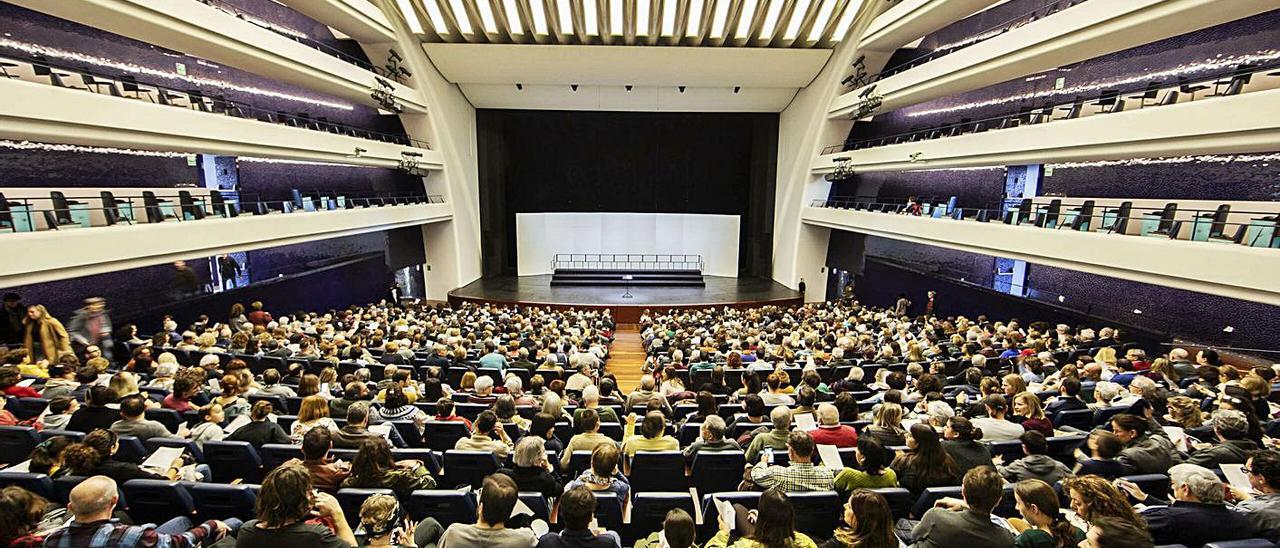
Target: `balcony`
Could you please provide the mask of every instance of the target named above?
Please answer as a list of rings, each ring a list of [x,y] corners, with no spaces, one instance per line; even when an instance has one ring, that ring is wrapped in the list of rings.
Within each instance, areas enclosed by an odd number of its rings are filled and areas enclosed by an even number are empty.
[[[73,88],[53,86],[10,78],[0,78],[0,138],[58,143],[191,153],[197,152],[397,168],[408,154],[421,169],[439,169],[443,167],[440,153],[432,150],[327,131],[262,121],[229,113],[212,112],[212,102],[197,101],[210,109],[186,108]]]
[[[873,20],[867,28],[858,44],[859,51],[869,51],[891,52],[944,27],[999,2],[999,0],[901,0]]]
[[[828,110],[831,118],[847,118],[859,112],[859,106],[867,96],[876,96],[880,104],[877,112],[883,112],[979,88],[1134,47],[1271,10],[1276,6],[1267,0],[1127,0],[1122,2],[1090,1],[1060,11],[979,43],[836,97]]]
[[[351,37],[360,42],[368,44],[395,42],[395,34],[386,16],[368,0],[281,0],[284,4]]]
[[[60,0],[56,2],[41,0],[13,0],[15,4],[131,38],[171,49],[331,95],[373,106],[380,106],[371,94],[381,76],[365,67],[268,28],[226,10],[193,0]],[[421,114],[428,110],[418,90],[401,84],[393,84],[392,97],[406,112]]]
[[[827,147],[813,164],[814,173],[833,173],[839,168],[863,172],[916,170],[945,168],[1203,154],[1260,152],[1274,150],[1280,131],[1280,115],[1273,106],[1280,100],[1280,78],[1264,74],[1248,85],[1212,80],[1208,85],[1187,83],[1149,97],[1145,90],[1135,96],[1116,89],[1104,99],[1076,102],[1065,106],[1053,105],[992,120],[968,122],[905,134]]]
[[[342,200],[344,208],[329,209],[311,196],[304,197],[296,210],[283,202],[246,202],[235,204],[201,203],[201,196],[188,202],[178,197],[152,197],[165,201],[149,207],[142,197],[121,196],[117,205],[96,208],[98,197],[66,197],[82,204],[70,204],[64,209],[49,209],[40,199],[28,198],[5,204],[12,210],[10,222],[20,229],[35,225],[35,231],[0,232],[0,253],[10,257],[23,257],[22,261],[7,261],[0,266],[0,286],[11,287],[159,264],[175,260],[293,244],[451,220],[453,207],[437,198],[420,197],[415,203],[375,203],[366,199]],[[48,231],[41,220],[52,216],[59,229]],[[60,250],[56,253],[29,253],[40,248]],[[161,216],[158,222],[140,222],[154,219],[153,215]],[[105,218],[113,217],[115,222],[106,226]],[[131,216],[137,223],[120,219]],[[245,213],[231,215],[241,207]]]
[[[804,209],[803,222],[811,225],[981,254],[1023,260],[1032,263],[1276,305],[1280,303],[1280,278],[1274,275],[1280,268],[1280,254],[1275,249],[1154,237],[1122,236],[1101,231],[1050,229],[1034,224],[1013,224],[960,220],[944,215],[940,217],[900,215],[874,211],[810,206]],[[1192,257],[1196,260],[1170,260],[1171,257]]]

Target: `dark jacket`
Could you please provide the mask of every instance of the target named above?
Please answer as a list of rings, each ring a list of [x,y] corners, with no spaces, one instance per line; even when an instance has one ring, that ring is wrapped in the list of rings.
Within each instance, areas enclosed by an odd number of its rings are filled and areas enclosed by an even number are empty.
[[[1077,398],[1071,397],[1063,396],[1048,405],[1044,410],[1046,416],[1053,418],[1057,413],[1068,411],[1087,409],[1089,405]]]
[[[119,410],[106,407],[97,407],[89,405],[85,405],[73,413],[66,426],[66,430],[88,433],[98,428],[109,430],[112,424],[120,419]]]
[[[278,424],[270,421],[264,420],[244,425],[225,438],[229,441],[246,441],[256,449],[260,449],[265,444],[292,444],[290,438]]]
[[[1193,502],[1175,501],[1167,506],[1154,506],[1140,513],[1146,520],[1155,545],[1183,544],[1189,548],[1201,548],[1205,543],[1252,538],[1255,527],[1246,514],[1234,511],[1222,504],[1205,504]],[[1145,502],[1150,505],[1160,504],[1164,502],[1151,497]]]
[[[1090,475],[1096,475],[1111,480],[1125,475],[1124,466],[1116,460],[1097,460],[1090,458],[1079,461],[1079,468],[1075,471],[1075,475],[1079,476]]]
[[[1159,436],[1146,435],[1134,439],[1121,451],[1116,460],[1122,464],[1126,474],[1165,474],[1172,465],[1175,451],[1169,439]]]
[[[521,492],[537,492],[542,494],[543,498],[549,499],[560,495],[563,491],[563,484],[555,474],[540,467],[528,467],[514,466],[516,467],[499,469],[499,473],[505,474],[513,479]]]
[[[971,469],[978,466],[994,466],[990,451],[987,445],[980,442],[971,441],[948,440],[943,442],[944,449],[956,463],[961,476]]]

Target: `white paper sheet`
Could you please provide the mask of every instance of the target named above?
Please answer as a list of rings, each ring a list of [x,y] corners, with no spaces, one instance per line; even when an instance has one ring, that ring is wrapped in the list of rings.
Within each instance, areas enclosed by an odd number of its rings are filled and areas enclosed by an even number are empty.
[[[816,445],[818,453],[821,457],[822,465],[836,471],[842,470],[844,466],[838,449],[835,445],[823,444]]]
[[[36,381],[35,377],[30,379],[26,379],[16,383],[16,386],[25,387],[31,387]]]
[[[162,474],[168,470],[175,459],[181,457],[183,453],[183,449],[178,447],[162,447],[157,448],[139,467],[158,474]]]
[[[228,434],[233,433],[251,422],[251,420],[248,414],[241,414],[228,424],[224,431],[228,433]]]
[[[509,517],[512,518],[522,515],[533,516],[534,514],[533,510],[526,505],[523,501],[517,499],[516,503]]]
[[[30,468],[29,468],[31,461],[27,460],[12,466],[3,469],[4,472],[25,473],[30,472]]]
[[[817,425],[813,415],[808,413],[796,414],[794,417],[797,429],[808,432],[816,429]]]
[[[734,530],[736,522],[736,512],[731,502],[715,498],[713,500],[722,523],[725,523],[729,532]]]
[[[1231,486],[1246,492],[1254,492],[1251,485],[1247,474],[1243,473],[1243,464],[1219,464],[1220,468],[1223,472]]]
[[[1184,429],[1179,427],[1169,426],[1164,426],[1163,428],[1175,448],[1187,452],[1191,451]]]
[[[368,430],[381,435],[389,440],[391,435],[391,429],[394,427],[389,423],[384,423],[380,424],[374,425],[368,427]]]

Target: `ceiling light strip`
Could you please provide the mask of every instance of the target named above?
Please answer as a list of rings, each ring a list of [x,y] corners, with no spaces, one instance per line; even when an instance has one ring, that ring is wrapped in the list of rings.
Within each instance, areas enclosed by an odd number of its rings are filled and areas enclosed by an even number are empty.
[[[813,43],[818,42],[826,31],[826,29],[830,22],[835,9],[840,0],[819,0],[820,3],[816,19],[810,29],[806,41]]]
[[[421,20],[417,16],[409,0],[396,0],[396,4],[411,31],[415,34],[426,34]]]
[[[782,37],[787,40],[794,40],[798,35],[806,17],[812,0],[793,0],[792,7],[788,23]]]

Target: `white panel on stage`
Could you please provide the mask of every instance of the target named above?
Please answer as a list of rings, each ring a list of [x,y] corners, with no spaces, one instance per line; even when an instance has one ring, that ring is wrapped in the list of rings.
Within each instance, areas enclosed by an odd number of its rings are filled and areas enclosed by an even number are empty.
[[[737,277],[740,216],[732,215],[620,213],[521,213],[516,215],[518,272],[520,276],[549,274],[553,271],[551,264],[555,254],[570,253],[694,254],[703,256],[703,274],[717,276]]]

